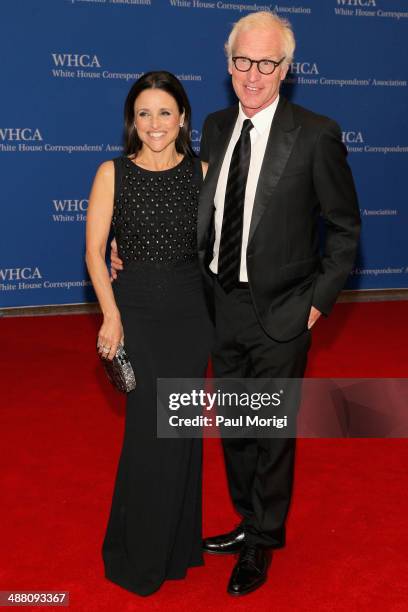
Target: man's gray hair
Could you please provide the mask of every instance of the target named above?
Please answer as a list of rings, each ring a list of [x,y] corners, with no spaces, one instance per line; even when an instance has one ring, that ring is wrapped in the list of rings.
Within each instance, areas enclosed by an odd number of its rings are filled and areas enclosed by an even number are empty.
[[[235,23],[225,44],[225,50],[230,63],[237,34],[243,31],[247,31],[253,29],[267,30],[278,27],[282,33],[283,51],[285,58],[285,63],[289,64],[292,62],[296,44],[294,34],[290,22],[286,19],[280,17],[272,12],[264,11],[260,11],[245,16]]]

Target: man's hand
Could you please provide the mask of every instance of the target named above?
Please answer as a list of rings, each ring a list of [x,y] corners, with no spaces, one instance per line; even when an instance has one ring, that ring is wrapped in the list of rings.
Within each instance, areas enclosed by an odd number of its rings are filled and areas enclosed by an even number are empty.
[[[313,306],[312,305],[310,312],[308,322],[308,329],[311,329],[316,322],[318,320],[322,313],[317,309]]]
[[[123,264],[122,260],[118,256],[117,244],[115,238],[114,238],[111,243],[110,264],[111,262],[111,280],[117,280],[117,272],[123,269]]]

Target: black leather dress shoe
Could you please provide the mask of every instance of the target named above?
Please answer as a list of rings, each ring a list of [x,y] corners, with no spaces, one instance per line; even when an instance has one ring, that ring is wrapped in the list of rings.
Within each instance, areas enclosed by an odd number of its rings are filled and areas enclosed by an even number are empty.
[[[239,552],[242,548],[245,537],[245,532],[241,523],[236,529],[228,533],[212,537],[207,538],[203,540],[203,551],[212,554],[231,554]]]
[[[267,576],[267,571],[270,558],[268,551],[259,546],[253,545],[244,545],[240,553],[239,558],[233,570],[227,589],[228,593],[235,596],[244,595],[252,592],[265,583]]]

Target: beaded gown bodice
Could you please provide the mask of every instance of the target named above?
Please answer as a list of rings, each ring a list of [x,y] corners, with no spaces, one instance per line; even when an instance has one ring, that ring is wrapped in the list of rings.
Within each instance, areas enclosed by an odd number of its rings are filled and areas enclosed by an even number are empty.
[[[112,223],[120,257],[125,264],[134,261],[158,264],[178,264],[194,261],[197,257],[197,213],[199,192],[202,181],[201,166],[199,160],[185,156],[181,162],[173,168],[161,171],[152,171],[141,168],[126,157],[115,159],[115,196]]]

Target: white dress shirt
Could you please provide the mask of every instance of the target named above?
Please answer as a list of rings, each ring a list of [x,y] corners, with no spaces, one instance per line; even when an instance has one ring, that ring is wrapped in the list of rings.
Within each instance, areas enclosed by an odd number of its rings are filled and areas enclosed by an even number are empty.
[[[243,220],[243,229],[239,281],[248,282],[246,263],[246,253],[251,219],[257,185],[272,122],[279,100],[279,96],[268,107],[257,113],[250,119],[254,127],[250,130],[251,146],[251,155],[245,194]],[[214,218],[215,230],[215,239],[213,251],[213,258],[209,266],[212,272],[217,274],[218,268],[218,259],[226,189],[229,169],[234,148],[240,136],[244,120],[248,118],[242,110],[241,104],[239,104],[239,112],[231,138],[222,165],[214,198],[215,212]]]

